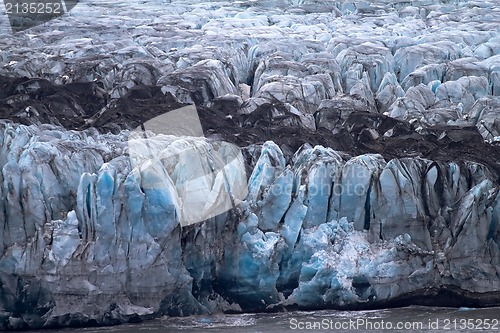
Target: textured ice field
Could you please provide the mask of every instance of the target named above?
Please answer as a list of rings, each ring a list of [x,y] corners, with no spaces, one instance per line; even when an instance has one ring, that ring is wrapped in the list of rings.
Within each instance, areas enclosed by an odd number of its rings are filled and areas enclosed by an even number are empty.
[[[10,76],[44,77],[56,83],[100,80],[113,98],[123,96],[127,90],[138,83],[160,85],[163,92],[171,92],[184,102],[208,103],[210,99],[228,94],[249,98],[244,91],[251,86],[251,97],[241,109],[241,113],[250,113],[267,101],[278,100],[284,103],[291,112],[299,115],[301,124],[309,129],[317,126],[312,116],[319,106],[373,110],[425,126],[437,124],[476,124],[485,138],[492,140],[498,135],[497,110],[500,91],[499,56],[499,10],[496,1],[398,1],[375,2],[351,1],[282,1],[197,2],[193,1],[131,1],[123,2],[83,1],[66,15],[23,33],[13,35],[9,33],[5,14],[1,16],[4,34],[0,46],[2,53],[0,73]],[[201,75],[202,87],[192,82],[195,75]],[[319,126],[331,127],[327,119],[320,119]],[[191,91],[199,92],[194,98]]]

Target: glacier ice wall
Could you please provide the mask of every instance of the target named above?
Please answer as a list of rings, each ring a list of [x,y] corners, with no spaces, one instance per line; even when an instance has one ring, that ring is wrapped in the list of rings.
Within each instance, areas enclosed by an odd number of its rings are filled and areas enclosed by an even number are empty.
[[[25,126],[2,122],[0,159],[2,163],[2,215],[0,273],[0,314],[4,328],[51,327],[81,324],[109,324],[139,320],[160,314],[181,315],[219,311],[265,310],[286,307],[312,308],[378,306],[394,301],[423,299],[445,291],[478,305],[497,304],[498,296],[500,194],[494,174],[485,166],[470,162],[446,162],[415,158],[385,159],[379,154],[367,154],[354,157],[328,148],[304,145],[288,163],[280,148],[271,141],[257,148],[258,155],[248,179],[248,195],[234,209],[200,223],[182,228],[178,211],[182,179],[173,177],[175,167],[161,164],[157,167],[165,171],[166,186],[150,188],[151,169],[132,164],[127,153],[127,135],[100,135],[92,131],[74,132],[51,126]],[[204,138],[198,138],[199,144],[213,145]]]

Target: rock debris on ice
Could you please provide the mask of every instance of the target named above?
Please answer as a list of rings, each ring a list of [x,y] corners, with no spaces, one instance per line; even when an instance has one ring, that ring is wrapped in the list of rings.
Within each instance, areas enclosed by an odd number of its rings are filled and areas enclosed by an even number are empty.
[[[185,315],[226,311],[256,311],[289,309],[346,308],[355,309],[416,303],[477,306],[500,305],[500,161],[500,35],[500,8],[496,1],[393,1],[257,0],[237,2],[173,0],[112,2],[83,0],[65,16],[13,35],[4,16],[0,22],[0,212],[0,328],[11,329],[131,323],[163,314]],[[195,104],[199,117],[189,133],[156,133],[162,119],[173,110],[187,110]],[[132,134],[143,126],[146,138]]]

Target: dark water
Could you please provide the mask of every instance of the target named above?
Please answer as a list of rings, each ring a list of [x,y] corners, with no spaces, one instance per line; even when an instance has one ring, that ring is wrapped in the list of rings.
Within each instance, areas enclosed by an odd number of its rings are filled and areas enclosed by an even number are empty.
[[[267,333],[290,332],[480,332],[500,332],[500,307],[482,309],[460,308],[441,308],[412,306],[403,308],[362,311],[334,311],[296,312],[265,314],[252,314],[197,316],[170,318],[166,317],[138,324],[99,328],[68,329],[51,331],[34,331],[48,333],[54,332],[63,333],[71,332],[90,333],[174,332],[189,333],[201,332],[210,333]]]

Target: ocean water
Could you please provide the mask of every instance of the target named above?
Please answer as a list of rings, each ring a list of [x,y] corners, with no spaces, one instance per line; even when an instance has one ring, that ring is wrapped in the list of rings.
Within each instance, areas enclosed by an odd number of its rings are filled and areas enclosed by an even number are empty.
[[[150,333],[169,332],[192,333],[202,332],[207,333],[268,333],[291,332],[455,332],[500,332],[500,307],[479,309],[467,308],[444,308],[411,306],[409,307],[363,311],[342,311],[326,310],[310,312],[296,311],[292,312],[257,314],[236,314],[228,315],[222,314],[210,316],[166,317],[137,324],[130,324],[110,327],[52,330],[40,330],[31,332],[48,333],[56,332],[61,333],[75,332],[82,333],[134,333],[139,332]]]

